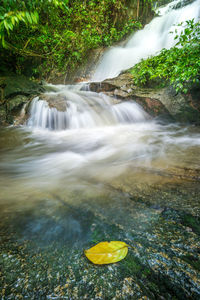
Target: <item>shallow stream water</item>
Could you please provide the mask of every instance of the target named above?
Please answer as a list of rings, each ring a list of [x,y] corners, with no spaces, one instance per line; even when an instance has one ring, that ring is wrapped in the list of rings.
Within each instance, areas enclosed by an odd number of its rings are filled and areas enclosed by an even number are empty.
[[[144,296],[148,299],[169,299],[198,298],[200,293],[199,261],[200,231],[199,215],[200,175],[200,131],[197,127],[174,124],[163,125],[154,120],[147,119],[124,123],[100,125],[92,128],[72,129],[57,131],[27,126],[2,128],[0,132],[0,200],[1,256],[1,271],[2,299],[139,299]],[[103,240],[122,240],[134,246],[136,250],[129,250],[128,257],[119,263],[111,266],[97,267],[89,263],[83,254],[83,250]]]

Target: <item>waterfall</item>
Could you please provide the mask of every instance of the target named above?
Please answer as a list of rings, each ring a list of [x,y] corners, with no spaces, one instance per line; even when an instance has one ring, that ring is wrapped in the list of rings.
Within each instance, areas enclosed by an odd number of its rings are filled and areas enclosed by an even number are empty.
[[[35,127],[44,129],[59,130],[85,128],[90,128],[109,125],[132,123],[144,121],[149,118],[148,116],[138,104],[133,102],[120,102],[105,95],[87,91],[78,91],[76,85],[72,91],[72,87],[65,86],[65,87],[59,86],[60,91],[52,93],[48,93],[44,95],[43,98],[53,99],[53,104],[42,99],[42,96],[34,98],[31,105],[30,113],[30,117],[27,123],[29,127]],[[62,111],[56,108],[56,103],[62,104]],[[58,100],[62,99],[62,103]]]
[[[154,19],[141,30],[132,35],[124,47],[111,47],[103,56],[93,76],[92,81],[102,81],[108,78],[113,78],[119,75],[121,71],[131,68],[140,61],[152,55],[158,54],[160,50],[164,48],[168,49],[175,45],[174,36],[176,34],[170,34],[170,32],[174,32],[176,28],[180,32],[182,28],[176,25],[187,20],[192,19],[198,21],[200,14],[200,0],[198,0],[186,6],[174,9],[180,1],[177,0],[157,10],[160,15]]]
[[[100,93],[100,94],[89,91],[89,88],[86,83],[77,85],[59,85],[55,87],[56,91],[45,94],[35,98],[32,102],[30,112],[30,117],[27,123],[29,127],[53,130],[57,130],[92,128],[122,124],[135,123],[148,121],[149,117],[140,106],[132,101],[127,101],[121,102],[117,100]],[[169,48],[174,45],[174,36],[168,32],[175,29],[174,24],[180,23],[193,18],[197,20],[199,16],[200,5],[200,0],[198,0],[184,7],[176,8],[181,2],[177,0],[159,9],[160,16],[154,18],[144,29],[139,31],[132,36],[124,47],[113,47],[106,52],[95,73],[93,80],[100,81],[108,78],[117,76],[121,71],[129,68],[142,59],[158,52],[163,48]]]
[[[88,84],[79,84],[75,85],[51,85],[47,88],[52,91],[34,98],[30,106],[30,114],[26,124],[22,129],[25,133],[25,147],[14,150],[9,155],[10,144],[6,148],[5,155],[0,163],[0,168],[6,181],[2,186],[8,186],[7,179],[8,173],[17,178],[16,187],[19,188],[18,179],[22,186],[41,187],[45,186],[49,190],[57,190],[62,191],[64,187],[68,188],[74,185],[75,189],[82,187],[82,181],[93,182],[93,178],[99,182],[109,180],[124,173],[124,179],[129,178],[127,174],[132,171],[137,173],[137,168],[148,169],[152,167],[162,169],[172,165],[191,166],[190,157],[194,154],[193,166],[199,165],[199,150],[200,138],[199,134],[176,124],[163,125],[153,119],[136,103],[132,100],[125,101],[112,98],[102,93],[90,92]],[[147,26],[132,37],[124,48],[113,48],[106,53],[99,67],[102,71],[102,79],[110,76],[110,72],[114,75],[124,68],[124,63],[133,63],[136,51],[142,57],[149,54],[169,43],[168,31],[175,21],[175,16],[179,16],[179,21],[187,11],[189,19],[194,8],[197,17],[199,9],[196,4],[199,0],[183,9],[171,10],[169,5],[163,9],[163,16],[157,17]],[[135,179],[130,177],[131,186],[135,185]],[[108,65],[105,65],[105,59],[111,55]],[[140,181],[143,182],[143,174]],[[15,142],[19,143],[17,137]],[[182,164],[182,160],[187,162]]]

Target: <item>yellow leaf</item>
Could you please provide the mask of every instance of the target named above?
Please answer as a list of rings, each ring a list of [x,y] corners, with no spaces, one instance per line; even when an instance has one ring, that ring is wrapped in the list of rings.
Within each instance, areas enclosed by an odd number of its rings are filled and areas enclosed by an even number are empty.
[[[117,262],[125,258],[128,252],[128,246],[125,242],[117,241],[113,241],[109,242],[101,242],[89,249],[84,251],[85,254],[88,259],[95,264],[108,264]]]

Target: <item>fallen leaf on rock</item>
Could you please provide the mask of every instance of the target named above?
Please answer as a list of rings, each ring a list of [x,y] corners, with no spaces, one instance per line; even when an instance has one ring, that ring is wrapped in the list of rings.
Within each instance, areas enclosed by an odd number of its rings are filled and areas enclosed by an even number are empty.
[[[108,264],[117,262],[125,258],[128,252],[128,250],[129,244],[128,246],[125,242],[117,241],[112,241],[110,242],[101,242],[89,249],[84,251],[84,253],[89,260],[93,263],[96,264]]]

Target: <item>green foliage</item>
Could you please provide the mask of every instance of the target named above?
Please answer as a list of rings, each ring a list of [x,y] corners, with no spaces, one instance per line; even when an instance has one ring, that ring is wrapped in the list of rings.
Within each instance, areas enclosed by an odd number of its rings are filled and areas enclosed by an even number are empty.
[[[66,0],[62,1],[54,0],[29,0],[25,1],[15,0],[4,0],[3,5],[0,9],[0,43],[2,47],[10,49],[2,51],[5,58],[12,53],[14,63],[17,67],[18,72],[23,72],[26,68],[27,61],[33,60],[33,56],[37,62],[33,71],[36,75],[42,72],[47,76],[52,69],[56,69],[62,72],[73,70],[86,59],[89,50],[102,46],[108,46],[117,41],[135,29],[141,26],[140,22],[127,17],[127,9],[125,0]]]
[[[9,11],[8,13],[4,13],[6,14],[0,16],[0,42],[4,48],[9,48],[9,44],[5,39],[6,33],[9,37],[11,31],[13,31],[17,25],[21,22],[23,22],[27,25],[31,25],[39,23],[38,22],[39,17],[37,11],[30,12],[26,11]]]
[[[182,92],[187,93],[188,89],[199,82],[200,78],[200,22],[194,23],[194,20],[186,21],[185,28],[180,32],[182,33],[176,35],[174,39],[178,40],[176,46],[168,50],[164,48],[159,55],[143,60],[132,69],[131,72],[133,76],[135,84],[140,85],[147,85],[155,80],[159,79],[164,82],[169,81],[173,85],[177,92]]]

